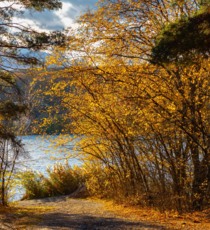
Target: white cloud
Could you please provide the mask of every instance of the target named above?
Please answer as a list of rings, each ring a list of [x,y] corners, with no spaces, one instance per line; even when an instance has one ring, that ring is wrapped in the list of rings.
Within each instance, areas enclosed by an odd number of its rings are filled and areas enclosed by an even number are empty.
[[[24,7],[19,4],[14,4],[14,2],[12,1],[0,1],[0,8],[3,7],[11,6],[12,4],[12,7],[18,10],[23,10],[24,14],[14,16],[13,18],[13,22],[16,23],[35,29],[39,31],[47,31],[60,30],[71,27],[76,29],[77,25],[76,20],[82,13],[83,12],[89,7],[89,8],[93,8],[95,3],[98,1],[96,0],[61,0],[62,2],[62,9],[55,11],[44,10],[43,12],[37,12],[33,10],[25,10]]]
[[[37,31],[42,32],[46,31],[46,29],[42,29],[40,26],[40,24],[35,21],[31,19],[22,18],[16,17],[14,17],[13,20],[13,22],[19,24],[28,28],[31,28]]]
[[[62,22],[64,26],[64,28],[73,27],[73,28],[77,26],[75,22],[74,18],[71,17],[71,15],[69,15],[69,12],[72,10],[76,10],[76,9],[72,4],[67,2],[63,2],[62,5],[63,3],[62,9],[61,9],[57,11],[55,11],[55,15],[59,17]]]

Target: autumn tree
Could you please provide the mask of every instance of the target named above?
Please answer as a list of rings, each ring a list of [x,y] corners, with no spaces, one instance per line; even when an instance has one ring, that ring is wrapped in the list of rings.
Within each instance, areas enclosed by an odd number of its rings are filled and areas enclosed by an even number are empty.
[[[70,131],[82,137],[78,147],[84,159],[98,163],[103,171],[107,169],[115,175],[113,182],[115,189],[119,187],[124,197],[141,195],[141,200],[145,199],[148,205],[157,205],[163,208],[174,207],[180,211],[190,209],[200,209],[209,194],[209,71],[209,61],[208,52],[195,47],[198,43],[192,41],[192,46],[187,48],[184,40],[180,43],[186,48],[182,54],[177,49],[173,53],[170,48],[164,50],[169,61],[165,62],[157,54],[163,55],[161,51],[165,40],[160,38],[170,38],[168,45],[175,44],[183,33],[183,38],[192,26],[208,39],[208,34],[203,34],[197,22],[200,17],[202,26],[208,24],[208,17],[199,16],[199,10],[203,7],[203,3],[199,1],[130,1],[117,1],[106,0],[98,2],[98,10],[88,12],[79,19],[80,25],[74,36],[69,37],[69,44],[64,48],[55,50],[52,56],[48,58],[48,63],[64,67],[54,74],[55,80],[58,76],[62,76],[62,80],[58,82],[54,81],[50,94],[60,95],[62,105],[67,109],[64,119],[71,118],[71,123],[66,128],[65,132]],[[196,62],[180,63],[184,56],[190,57],[191,53],[196,55]],[[171,36],[176,33],[173,39],[171,43]]]
[[[193,207],[198,210],[202,205],[203,199],[208,191],[209,183],[209,174],[210,170],[209,165],[209,142],[210,144],[208,123],[209,117],[208,101],[209,99],[209,67],[208,63],[209,59],[209,49],[207,43],[210,43],[210,32],[209,28],[210,24],[209,4],[205,3],[202,6],[200,11],[193,16],[182,19],[175,23],[172,23],[160,33],[155,46],[152,50],[152,62],[162,65],[169,63],[179,65],[180,69],[188,69],[192,68],[188,73],[184,72],[187,77],[189,91],[187,97],[183,98],[183,108],[180,110],[182,117],[177,125],[185,132],[190,139],[189,139],[194,169],[194,177],[192,187],[194,196],[193,203]],[[179,92],[183,91],[183,83],[181,79],[177,77],[177,88]],[[193,36],[192,30],[197,32],[197,37]],[[179,44],[178,48],[175,44]],[[189,115],[186,113],[188,109]],[[203,159],[200,160],[201,155]],[[180,73],[177,70],[176,73]]]

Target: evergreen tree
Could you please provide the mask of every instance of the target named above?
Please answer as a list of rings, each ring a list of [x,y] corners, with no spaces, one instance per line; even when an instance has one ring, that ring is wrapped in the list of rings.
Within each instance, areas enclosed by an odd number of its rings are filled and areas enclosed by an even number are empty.
[[[41,64],[35,52],[44,49],[49,46],[62,43],[64,38],[60,32],[45,33],[41,33],[13,21],[14,17],[20,15],[25,10],[44,11],[45,9],[50,10],[59,9],[62,3],[58,0],[15,0],[3,1],[1,0],[0,13],[0,34],[1,32],[0,41],[0,180],[1,188],[0,192],[1,198],[1,203],[5,206],[7,199],[6,194],[9,187],[9,182],[11,178],[17,158],[23,150],[22,143],[16,138],[16,134],[12,127],[14,120],[18,119],[19,115],[27,109],[24,103],[21,99],[21,92],[17,85],[17,73],[19,68],[26,68],[30,65]]]

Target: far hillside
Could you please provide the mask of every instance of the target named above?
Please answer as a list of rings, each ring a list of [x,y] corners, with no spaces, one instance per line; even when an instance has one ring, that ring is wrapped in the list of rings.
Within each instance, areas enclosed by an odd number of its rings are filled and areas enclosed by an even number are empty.
[[[23,95],[24,100],[24,104],[26,104],[28,109],[26,114],[21,119],[23,127],[23,135],[32,134],[57,134],[61,133],[64,125],[64,121],[62,119],[62,114],[65,113],[65,109],[61,106],[60,106],[58,111],[51,109],[56,106],[56,107],[61,104],[59,95],[50,95],[47,93],[50,89],[50,88],[53,83],[50,75],[46,76],[39,76],[33,71],[27,71],[23,70],[17,74],[17,79],[18,85],[20,90]],[[56,80],[59,81],[59,79]]]

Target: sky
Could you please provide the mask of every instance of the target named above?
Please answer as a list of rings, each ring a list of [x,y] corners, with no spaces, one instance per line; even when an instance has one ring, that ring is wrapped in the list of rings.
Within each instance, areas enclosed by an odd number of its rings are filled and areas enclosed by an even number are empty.
[[[69,27],[71,27],[75,28],[76,26],[75,20],[84,12],[88,9],[94,9],[96,1],[98,0],[61,0],[63,5],[62,9],[55,11],[50,11],[46,10],[43,12],[26,11],[21,17],[16,19],[17,20],[22,24],[31,26],[32,27],[39,30],[44,31],[60,30],[65,29]]]

